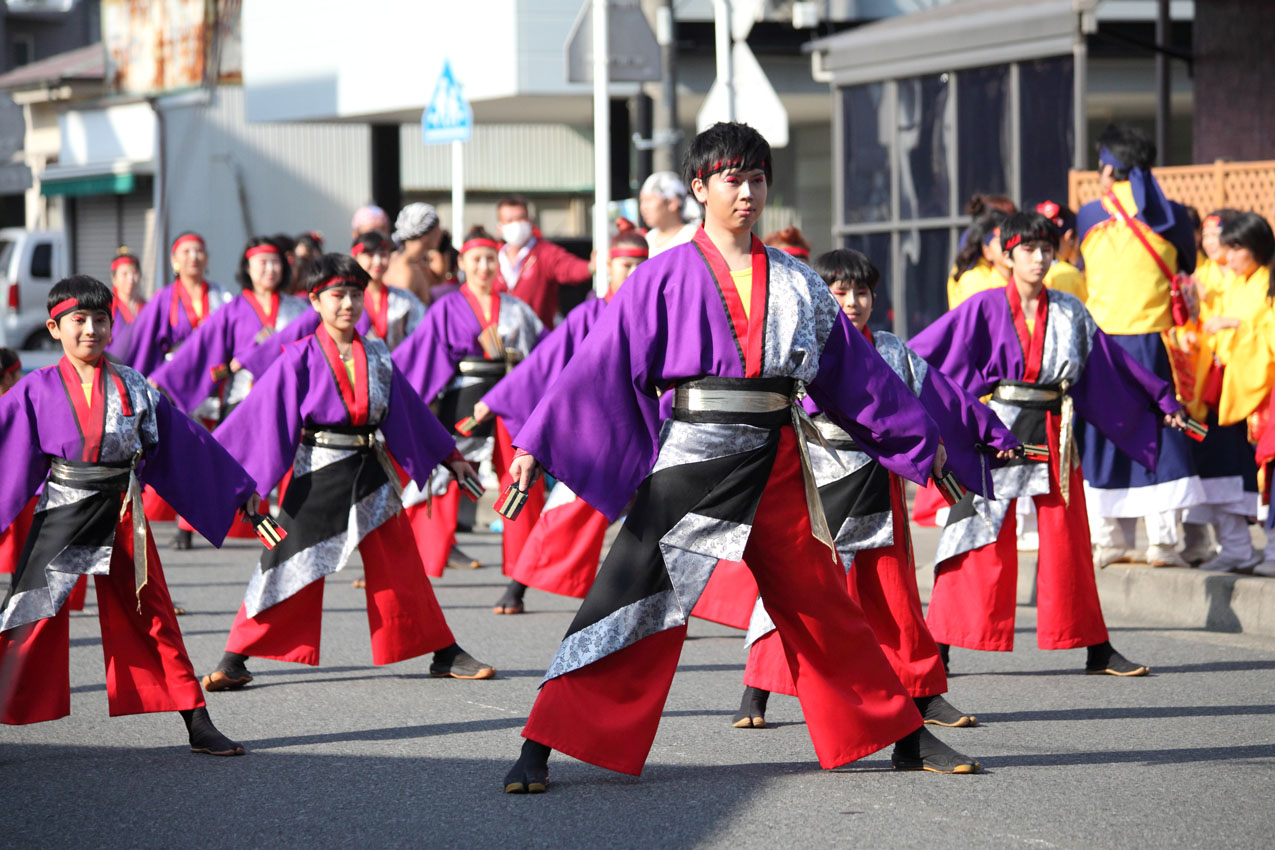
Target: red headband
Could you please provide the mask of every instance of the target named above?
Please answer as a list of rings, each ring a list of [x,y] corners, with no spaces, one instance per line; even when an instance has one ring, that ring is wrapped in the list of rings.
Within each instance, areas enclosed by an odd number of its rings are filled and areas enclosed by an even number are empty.
[[[334,276],[327,279],[310,289],[310,294],[315,295],[330,288],[348,286],[356,288],[361,291],[365,289],[366,284],[355,278],[348,276]]]
[[[495,240],[483,237],[478,237],[465,241],[462,245],[460,249],[461,254],[465,253],[470,250],[478,248],[488,248],[499,251],[500,245]]]
[[[249,249],[245,253],[245,258],[249,259],[256,255],[265,254],[272,254],[277,256],[279,253],[277,247],[271,244],[262,244]]]
[[[810,254],[810,251],[801,246],[791,245],[787,245],[783,246],[777,246],[779,250],[794,257],[805,258],[809,258]]]
[[[1220,225],[1220,216],[1214,215],[1209,215],[1202,221],[1202,227],[1210,227]]]
[[[351,256],[356,257],[363,253],[367,250],[366,245],[361,241],[354,244],[350,251]]]
[[[735,157],[735,158],[719,160],[715,161],[707,171],[708,175],[727,169],[741,167],[743,164],[743,157]],[[697,170],[696,176],[702,180],[706,175],[705,170],[701,168]],[[764,170],[767,162],[763,160],[758,163],[757,167]]]
[[[1048,200],[1041,203],[1036,206],[1036,212],[1054,221],[1059,216],[1060,208],[1058,204]]]
[[[172,253],[176,253],[180,246],[187,242],[197,242],[202,249],[206,247],[204,239],[196,234],[186,234],[176,239],[172,246]]]
[[[1006,241],[1004,247],[1004,251],[1010,251],[1022,241],[1021,234],[1015,234]]]
[[[0,377],[7,376],[21,369],[22,365],[20,360],[15,360],[15,362],[1,372],[0,373]]]
[[[645,259],[649,257],[649,248],[642,246],[625,244],[613,247],[609,250],[609,258],[612,259],[619,257],[636,257]]]
[[[53,306],[49,312],[50,316],[55,322],[59,320],[61,316],[76,309],[78,305],[78,298],[67,298]]]
[[[112,261],[110,268],[112,272],[113,272],[123,265],[128,264],[138,265],[137,259],[128,255],[124,255],[118,257]]]

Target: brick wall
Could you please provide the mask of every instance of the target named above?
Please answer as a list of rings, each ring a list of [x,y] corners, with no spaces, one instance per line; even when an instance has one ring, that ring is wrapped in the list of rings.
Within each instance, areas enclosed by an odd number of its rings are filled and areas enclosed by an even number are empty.
[[[1201,164],[1223,159],[1242,161],[1275,159],[1275,10],[1270,0],[1210,0],[1195,5],[1194,39],[1194,161]]]

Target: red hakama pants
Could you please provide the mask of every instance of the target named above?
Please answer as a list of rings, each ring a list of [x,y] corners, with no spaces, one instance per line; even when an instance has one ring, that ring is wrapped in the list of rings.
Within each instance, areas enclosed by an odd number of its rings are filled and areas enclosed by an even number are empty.
[[[38,498],[32,498],[15,519],[10,527],[0,532],[0,574],[11,574],[15,572],[17,564],[21,556],[32,521],[35,508]]]
[[[1058,419],[1050,413],[1047,423],[1050,452],[1051,492],[1033,498],[1037,512],[1040,541],[1037,571],[1037,644],[1040,649],[1070,649],[1103,643],[1108,637],[1096,587],[1081,468],[1078,462],[1070,472],[1070,504],[1064,504],[1058,485]],[[1018,565],[1015,500],[1010,500],[997,541],[938,563],[927,621],[935,640],[945,644],[987,651],[1013,651]]]
[[[110,716],[191,709],[204,706],[203,692],[188,658],[152,535],[148,535],[148,579],[138,599],[135,586],[131,510],[118,524],[109,575],[95,577]],[[0,722],[7,724],[28,724],[60,718],[70,713],[69,655],[69,611],[65,604],[55,616],[0,633]]]
[[[517,559],[507,571],[509,577],[525,585],[542,591],[583,599],[592,585],[597,573],[609,520],[578,496],[573,501],[543,512],[528,536]],[[524,522],[521,517],[512,526]]]
[[[857,551],[847,578],[850,597],[859,604],[889,663],[910,695],[915,698],[944,694],[947,689],[947,679],[937,645],[926,624],[920,598],[901,479],[891,473],[890,482],[894,542],[889,546]],[[744,679],[745,685],[795,696],[796,691],[778,634],[772,631],[755,642],[750,648]]]
[[[367,609],[374,665],[384,665],[415,657],[452,645],[454,639],[431,586],[415,556],[416,548],[409,525],[401,511],[365,537],[359,546],[365,574]],[[285,600],[249,618],[242,603],[225,647],[228,652],[316,666],[319,662],[324,578],[320,578]]]
[[[695,617],[742,630],[747,630],[758,594],[758,586],[747,564],[741,561],[719,561],[712,574],[709,581],[691,613]]]
[[[461,496],[457,482],[451,481],[444,495],[432,499],[432,508],[427,512],[425,504],[417,504],[406,511],[427,576],[437,578],[443,575],[449,555],[456,542],[455,534]],[[532,488],[517,522],[503,522],[502,539],[502,571],[509,576],[531,532],[538,520],[545,502],[545,487],[543,476]],[[499,473],[499,487],[502,494],[512,481],[507,469],[515,456],[512,440],[501,419],[497,418],[495,425],[495,446],[493,452],[493,466]]]
[[[863,615],[847,592],[843,566],[811,532],[795,435],[785,427],[771,473],[758,507],[745,556],[780,636],[819,762],[826,769],[851,762],[893,743],[922,725],[920,716],[891,669]],[[686,633],[685,625],[659,632],[591,664],[544,683],[522,735],[578,759],[624,773],[640,774],[654,738]]]

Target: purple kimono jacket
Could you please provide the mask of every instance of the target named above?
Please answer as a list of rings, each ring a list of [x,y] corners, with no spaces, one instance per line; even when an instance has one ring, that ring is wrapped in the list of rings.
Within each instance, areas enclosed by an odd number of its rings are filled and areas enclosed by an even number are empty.
[[[31,373],[0,399],[0,451],[4,471],[0,478],[0,528],[8,528],[30,499],[40,490],[25,568],[13,576],[13,589],[0,616],[0,631],[57,614],[80,575],[108,575],[120,508],[121,493],[79,488],[48,480],[53,457],[81,461],[84,441],[57,365]],[[128,397],[124,405],[115,382],[103,369],[105,403],[98,463],[126,468],[141,453],[136,469],[137,479],[153,488],[214,545],[220,545],[238,509],[256,489],[252,480],[207,431],[177,410],[136,371],[121,365],[115,367]]]
[[[1088,420],[1123,451],[1148,468],[1155,466],[1159,446],[1161,416],[1181,408],[1172,386],[1138,363],[1099,329],[1079,298],[1051,289],[1048,300],[1041,367],[1036,385],[1065,386],[1078,416]],[[1025,373],[1025,355],[1015,329],[1006,289],[998,288],[978,293],[910,340],[908,346],[974,396],[983,397],[1002,382],[1021,382]],[[1051,492],[1049,464],[1015,461],[993,472],[997,502],[975,497],[967,510],[953,510],[941,538],[937,559],[941,561],[995,541],[1011,500]],[[1042,442],[1042,412],[993,398],[988,405],[1023,442]]]
[[[252,373],[242,370],[221,381],[215,380],[211,371],[217,367],[227,367],[233,358],[252,349],[307,313],[313,313],[308,302],[295,296],[281,295],[274,324],[267,329],[253,306],[247,299],[256,297],[249,291],[244,291],[224,308],[212,314],[186,340],[175,354],[156,369],[150,376],[184,412],[193,413],[205,399],[218,394],[224,382],[230,381],[221,402],[226,405],[234,405],[243,400],[252,384]]]
[[[511,435],[516,436],[530,414],[551,385],[565,367],[610,302],[603,299],[590,299],[572,310],[561,323],[540,342],[527,358],[481,398],[495,414],[501,417]]]
[[[375,456],[385,450],[420,485],[454,448],[453,440],[393,364],[386,344],[372,337],[363,340],[367,361],[367,419],[362,431],[383,435],[383,446],[366,450],[317,446],[302,440],[303,430],[350,429],[351,416],[318,339],[313,335],[286,347],[277,362],[255,382],[254,389],[213,434],[244,467],[262,493],[271,491],[291,466],[294,478],[284,497],[280,521],[289,536],[276,548],[265,553],[249,584],[245,602],[250,617],[287,598],[315,580],[342,569],[360,541],[401,509],[397,475]],[[349,494],[326,513],[309,500],[333,502],[324,495],[335,492]],[[314,478],[308,485],[297,486],[307,476]]]
[[[235,358],[239,360],[242,370],[254,376],[263,376],[273,363],[277,360],[288,345],[313,335],[322,322],[317,311],[309,308],[306,312],[263,341],[252,346],[245,352],[236,354]],[[370,336],[371,323],[366,310],[356,324],[356,330],[364,339]]]
[[[180,304],[173,311],[174,287],[182,284],[176,282],[160,289],[147,303],[138,315],[133,327],[131,340],[127,353],[122,359],[126,364],[148,376],[166,359],[171,356],[194,330],[185,311]],[[200,324],[211,318],[211,314],[231,302],[233,294],[212,282],[205,282],[208,290],[209,314],[202,317]]]
[[[628,562],[613,565],[633,582],[608,579],[616,549],[610,555],[547,673],[549,679],[580,668],[659,631],[684,624],[719,560],[741,560],[754,518],[740,499],[738,515],[700,514],[696,488],[681,487],[691,479],[725,482],[751,458],[759,458],[778,445],[775,429],[744,424],[669,419],[661,429],[656,390],[705,376],[745,378],[744,360],[719,287],[697,245],[684,243],[642,263],[623,286],[514,440],[586,501],[613,521],[641,485],[652,493],[637,529],[630,530]],[[749,324],[762,323],[760,378],[797,380],[826,414],[887,468],[919,483],[928,479],[940,435],[912,393],[840,311],[827,286],[810,268],[779,250],[765,249],[765,313],[753,312]],[[766,480],[753,480],[748,485],[760,492]],[[717,498],[713,489],[703,499]]]

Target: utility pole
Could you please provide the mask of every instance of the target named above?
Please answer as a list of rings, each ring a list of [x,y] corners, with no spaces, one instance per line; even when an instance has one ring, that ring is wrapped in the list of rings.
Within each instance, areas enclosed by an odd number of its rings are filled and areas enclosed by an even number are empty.
[[[657,93],[652,86],[650,90],[654,103],[651,139],[652,151],[651,170],[680,172],[680,147],[681,133],[678,118],[677,95],[677,52],[676,23],[673,0],[643,0],[643,10],[653,22],[657,42],[660,46],[661,60],[661,78]]]
[[[1169,0],[1158,0],[1155,30],[1156,51],[1155,60],[1156,114],[1155,121],[1155,141],[1157,148],[1157,165],[1165,166],[1170,162],[1169,149],[1171,111],[1171,79],[1170,56],[1165,52],[1171,40],[1171,24]]]

